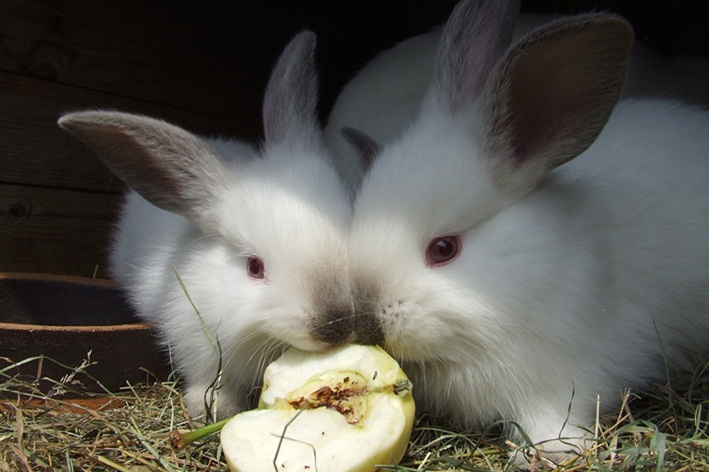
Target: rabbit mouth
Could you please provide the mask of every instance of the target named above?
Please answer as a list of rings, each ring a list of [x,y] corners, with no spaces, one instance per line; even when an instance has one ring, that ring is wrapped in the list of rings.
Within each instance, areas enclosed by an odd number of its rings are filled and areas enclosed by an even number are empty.
[[[342,324],[334,323],[322,323],[315,326],[310,332],[296,338],[289,338],[286,343],[297,349],[312,352],[324,352],[341,345],[357,341],[356,334],[353,329],[344,329]]]
[[[330,343],[309,335],[294,339],[292,338],[288,339],[286,344],[296,349],[311,352],[324,352],[336,346],[336,344]]]

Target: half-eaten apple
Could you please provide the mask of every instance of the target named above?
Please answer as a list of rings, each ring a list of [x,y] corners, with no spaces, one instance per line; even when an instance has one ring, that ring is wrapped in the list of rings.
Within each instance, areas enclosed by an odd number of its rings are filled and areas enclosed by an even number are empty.
[[[411,391],[412,385],[396,361],[378,346],[346,345],[323,353],[312,353],[290,350],[267,367],[258,409],[238,414],[224,426],[221,432],[222,447],[229,466],[235,472],[299,471],[338,472],[374,472],[378,465],[397,464],[404,455],[413,425],[415,407]]]

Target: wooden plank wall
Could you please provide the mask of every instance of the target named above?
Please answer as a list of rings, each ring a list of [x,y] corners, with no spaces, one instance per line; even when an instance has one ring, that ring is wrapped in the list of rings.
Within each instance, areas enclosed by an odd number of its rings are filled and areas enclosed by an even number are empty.
[[[0,271],[35,272],[106,276],[106,247],[124,186],[82,144],[56,127],[56,119],[66,111],[89,108],[110,108],[162,117],[196,132],[257,139],[260,131],[259,114],[263,88],[276,55],[294,33],[307,27],[319,34],[318,57],[322,72],[321,114],[325,115],[341,84],[375,52],[444,21],[456,0],[429,2],[387,1],[312,1],[273,2],[149,0],[1,0],[0,5]],[[680,10],[661,0],[607,2],[524,0],[525,9],[577,11],[615,6],[632,17],[634,25],[666,52],[706,52],[706,1],[688,0]],[[670,15],[667,9],[675,9],[682,18]]]
[[[0,215],[4,216],[0,225],[0,270],[72,274],[91,276],[98,267],[98,275],[105,275],[105,250],[123,186],[83,145],[56,127],[56,119],[66,111],[88,108],[111,108],[160,116],[196,131],[252,137],[258,133],[258,115],[262,76],[248,74],[205,54],[196,48],[209,25],[195,21],[188,12],[151,2],[126,0],[112,1],[77,0],[43,1],[3,0],[0,4],[0,174]],[[256,46],[245,42],[244,48]]]

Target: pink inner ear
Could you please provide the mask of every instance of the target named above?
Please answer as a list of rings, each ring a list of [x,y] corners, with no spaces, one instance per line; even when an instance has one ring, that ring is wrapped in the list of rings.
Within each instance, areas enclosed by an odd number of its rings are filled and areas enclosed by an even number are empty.
[[[462,77],[463,81],[460,85],[461,89],[452,104],[453,110],[458,110],[477,99],[481,92],[486,82],[489,71],[497,58],[497,54],[493,54],[494,50],[491,46],[499,33],[496,29],[487,28],[481,31],[478,43],[474,52],[466,57],[466,61],[465,70],[474,72],[466,74]]]
[[[541,55],[526,55],[517,66],[517,73],[512,76],[509,92],[509,107],[511,132],[511,143],[515,152],[515,156],[520,162],[526,160],[554,140],[557,135],[563,134],[564,128],[575,126],[574,108],[581,106],[574,94],[574,84],[578,81],[577,70],[556,67],[558,54],[548,51]],[[556,75],[547,73],[550,70],[555,70]],[[563,48],[563,43],[556,46]]]
[[[491,2],[461,1],[455,8],[444,29],[437,57],[435,85],[437,94],[453,113],[457,113],[475,101],[481,93],[493,66],[504,50],[509,45],[515,19],[519,10],[519,4],[513,1],[501,2]]]
[[[518,163],[542,156],[547,168],[555,167],[583,152],[597,137],[618,100],[626,71],[629,43],[632,38],[623,22],[607,21],[568,26],[534,38],[508,57],[500,72],[501,79],[490,106],[497,109],[497,131],[506,131]]]

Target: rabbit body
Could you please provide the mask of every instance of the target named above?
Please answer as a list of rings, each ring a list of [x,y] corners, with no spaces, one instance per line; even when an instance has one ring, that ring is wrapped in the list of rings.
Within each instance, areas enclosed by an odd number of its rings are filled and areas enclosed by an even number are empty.
[[[561,168],[523,200],[506,203],[485,180],[485,163],[459,160],[452,166],[444,152],[475,154],[476,149],[453,149],[445,141],[454,129],[463,136],[467,131],[448,121],[418,123],[375,164],[356,203],[351,246],[351,262],[360,312],[375,313],[383,330],[386,349],[402,361],[416,388],[417,399],[425,408],[460,421],[471,428],[502,419],[517,421],[534,441],[581,434],[570,425],[591,426],[598,394],[605,409],[619,403],[622,388],[642,386],[664,378],[664,357],[685,369],[709,348],[709,224],[707,220],[709,172],[699,170],[709,165],[709,141],[700,137],[709,126],[706,112],[664,102],[625,102],[616,109],[604,131],[589,150]],[[433,235],[462,232],[461,255],[451,264],[432,270],[423,264],[424,245]],[[668,125],[655,114],[669,112],[678,132],[668,144],[666,134],[647,134],[647,130]],[[666,156],[682,156],[682,161],[651,159],[663,150]],[[568,428],[562,432],[569,404],[573,406]],[[688,146],[676,146],[675,137],[688,139]]]
[[[312,58],[315,41],[312,33],[304,32],[294,38],[282,55],[271,76],[264,103],[265,142],[259,150],[239,141],[203,138],[159,120],[125,113],[96,111],[74,113],[64,116],[59,123],[94,149],[107,165],[133,188],[126,198],[111,254],[111,270],[142,317],[156,327],[186,385],[185,402],[193,417],[201,417],[206,410],[224,418],[248,407],[266,365],[287,346],[319,352],[352,336],[352,295],[347,263],[347,239],[352,205],[325,150],[315,116],[317,83]]]
[[[350,240],[350,268],[355,289],[356,329],[360,340],[381,344],[402,362],[415,386],[414,393],[422,406],[471,428],[506,420],[510,436],[520,439],[515,423],[542,449],[559,455],[583,446],[585,433],[593,423],[598,395],[603,411],[619,403],[622,389],[664,379],[666,359],[676,368],[688,368],[709,350],[709,136],[709,114],[700,108],[663,100],[627,100],[619,103],[632,36],[629,27],[613,16],[592,15],[552,24],[529,35],[507,50],[514,15],[506,2],[464,1],[457,7],[445,27],[431,86],[414,121],[379,151],[356,198]]]

